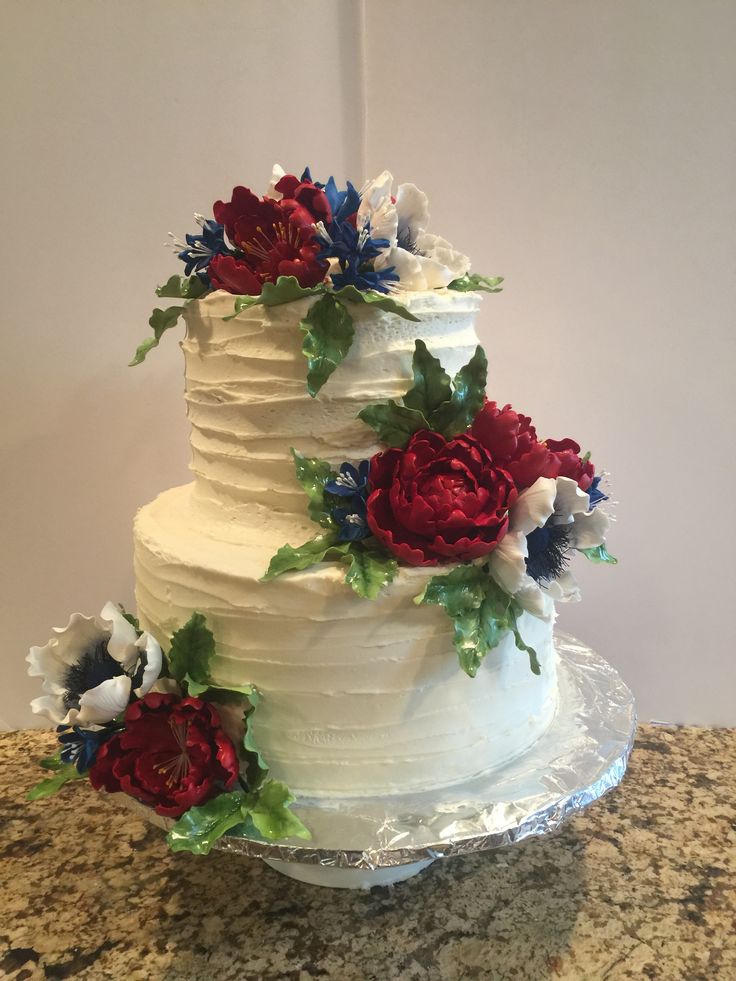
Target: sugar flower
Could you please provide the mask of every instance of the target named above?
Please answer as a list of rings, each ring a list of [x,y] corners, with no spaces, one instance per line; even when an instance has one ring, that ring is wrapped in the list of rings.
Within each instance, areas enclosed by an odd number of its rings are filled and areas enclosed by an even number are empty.
[[[362,192],[357,218],[357,228],[361,229],[369,222],[373,237],[388,240],[389,244],[374,261],[374,268],[378,271],[392,266],[399,278],[399,286],[407,291],[428,290],[445,287],[468,272],[470,265],[468,257],[457,251],[444,239],[427,231],[429,220],[428,200],[425,194],[411,183],[399,185],[395,199],[392,195],[393,176],[385,170],[380,176],[366,185]]]
[[[597,508],[591,509],[589,494],[582,490],[574,479],[566,477],[540,477],[533,485],[522,492],[510,510],[508,532],[490,556],[488,565],[491,575],[505,591],[514,597],[525,610],[543,619],[550,619],[554,614],[551,600],[568,601],[579,599],[579,589],[567,566],[571,550],[592,548],[602,544],[609,522],[604,512]]]
[[[336,478],[325,483],[325,492],[339,498],[339,503],[331,510],[331,515],[339,528],[338,538],[342,541],[358,541],[371,534],[366,517],[366,504],[370,461],[364,460],[356,467],[347,462],[343,463]]]
[[[144,632],[140,634],[113,603],[107,602],[99,617],[86,617],[77,613],[72,615],[66,628],[54,628],[54,635],[44,647],[32,647],[27,657],[29,675],[43,678],[43,695],[31,702],[34,713],[46,715],[56,725],[85,727],[106,725],[126,709],[132,697],[141,697],[151,690],[161,671],[163,658],[160,646],[150,634]]]

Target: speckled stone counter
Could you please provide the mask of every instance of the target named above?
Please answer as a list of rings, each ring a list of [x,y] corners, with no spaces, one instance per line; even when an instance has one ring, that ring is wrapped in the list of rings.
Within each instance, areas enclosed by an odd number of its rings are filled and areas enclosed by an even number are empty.
[[[215,853],[206,858],[167,852],[161,832],[122,811],[83,783],[70,785],[56,798],[29,804],[24,790],[43,775],[32,762],[49,752],[54,736],[44,732],[0,733],[0,855],[0,978],[198,979],[213,981],[256,979],[476,979],[736,979],[736,731],[642,726],[624,785],[572,821],[555,837],[528,841],[512,849],[436,862],[419,876],[397,886],[364,893],[311,887],[282,877],[259,861]]]

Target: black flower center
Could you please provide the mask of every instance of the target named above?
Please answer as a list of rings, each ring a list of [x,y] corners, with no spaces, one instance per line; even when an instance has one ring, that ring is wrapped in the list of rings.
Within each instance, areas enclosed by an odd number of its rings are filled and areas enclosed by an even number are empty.
[[[111,678],[125,674],[121,664],[110,655],[107,649],[107,639],[103,639],[86,651],[74,665],[70,666],[64,680],[65,692],[63,698],[64,705],[68,709],[79,709],[82,694]]]
[[[537,528],[527,536],[528,556],[526,560],[527,573],[538,583],[549,583],[558,578],[566,570],[569,560],[569,526],[565,524],[553,524],[549,523],[541,528]]]

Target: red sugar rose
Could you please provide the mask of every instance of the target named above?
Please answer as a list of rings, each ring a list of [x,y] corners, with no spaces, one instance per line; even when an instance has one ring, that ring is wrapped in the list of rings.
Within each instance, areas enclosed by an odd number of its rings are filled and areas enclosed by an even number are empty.
[[[220,719],[212,705],[198,698],[156,693],[150,693],[126,709],[123,731],[103,744],[90,771],[90,780],[95,789],[125,793],[154,808],[158,814],[178,817],[190,808],[203,803],[222,791],[231,789],[237,779],[239,766],[235,748],[220,726]]]
[[[449,440],[437,433],[423,430],[414,434],[405,449],[391,449],[372,457],[369,480],[370,492],[367,503],[367,521],[375,537],[401,560],[413,566],[430,566],[449,561],[469,561],[490,553],[506,532],[508,524],[508,510],[518,494],[508,473],[495,464],[489,452],[471,435],[461,435]]]
[[[262,282],[247,263],[229,255],[214,255],[210,262],[207,271],[212,287],[216,290],[224,290],[234,294],[243,295],[260,295],[262,288]]]
[[[579,444],[570,438],[559,441],[549,439],[545,441],[547,447],[552,453],[557,463],[557,472],[554,476],[563,476],[577,481],[580,488],[586,492],[591,485],[595,474],[595,469],[590,459],[583,461],[579,454],[581,449]]]

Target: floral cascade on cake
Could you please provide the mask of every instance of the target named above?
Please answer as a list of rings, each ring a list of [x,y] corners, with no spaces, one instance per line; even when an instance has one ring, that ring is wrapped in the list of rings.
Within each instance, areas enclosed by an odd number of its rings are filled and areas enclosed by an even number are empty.
[[[172,276],[156,293],[183,302],[151,314],[152,335],[140,345],[131,364],[139,364],[186,311],[187,394],[196,441],[195,484],[166,492],[138,514],[136,533],[139,621],[111,602],[95,618],[76,614],[28,657],[30,674],[43,679],[43,694],[31,706],[57,725],[58,753],[40,764],[51,774],[29,793],[31,799],[49,796],[71,781],[86,777],[95,789],[128,795],[170,821],[170,847],[205,854],[224,833],[273,840],[310,835],[294,811],[288,783],[301,794],[356,794],[447,786],[521,754],[549,723],[555,708],[554,603],[580,597],[569,565],[576,554],[608,565],[605,477],[574,439],[541,439],[529,417],[488,397],[487,360],[472,325],[480,292],[498,293],[502,279],[472,274],[468,258],[429,230],[428,198],[413,184],[394,185],[388,171],[361,188],[285,173],[278,165],[262,198],[240,185],[197,221],[201,230],[173,243],[185,273]],[[342,653],[354,622],[373,645]],[[317,405],[312,401],[347,355],[351,358]],[[181,515],[172,536],[161,516]],[[272,762],[273,777],[256,742]],[[389,781],[387,765],[402,776]]]
[[[276,839],[293,836],[309,839],[309,832],[289,807],[294,800],[285,784],[268,778],[268,768],[254,742],[249,724],[258,703],[258,693],[251,687],[223,690],[211,685],[209,665],[215,654],[215,640],[202,615],[196,613],[172,638],[168,656],[150,634],[141,631],[135,617],[109,601],[98,618],[73,614],[65,628],[57,628],[46,646],[31,648],[28,656],[29,674],[43,678],[44,695],[32,702],[33,711],[46,715],[57,727],[59,752],[39,764],[53,773],[28,792],[30,801],[56,794],[67,782],[86,778],[96,790],[127,794],[162,816],[177,819],[167,837],[172,849],[207,855],[215,841],[225,833]],[[226,726],[217,706],[240,707],[242,726]]]
[[[230,201],[216,201],[211,219],[195,213],[201,231],[173,241],[179,259],[185,263],[185,276],[175,275],[156,290],[158,296],[183,299],[185,304],[219,290],[234,294],[233,316],[256,303],[271,307],[316,294],[320,297],[301,323],[308,369],[308,392],[314,397],[350,349],[355,332],[350,307],[367,303],[411,321],[418,320],[400,301],[401,293],[446,288],[455,291],[499,291],[502,280],[470,273],[470,260],[443,238],[426,230],[430,219],[427,196],[413,184],[404,183],[392,194],[393,177],[387,170],[359,191],[348,181],[344,190],[339,190],[333,176],[325,183],[313,181],[308,167],[299,178],[275,166],[266,194],[261,198],[243,186],[234,187]],[[130,365],[139,365],[184,312],[184,304],[155,309],[149,322],[154,334],[140,345]]]
[[[415,602],[441,605],[453,620],[455,645],[463,671],[474,677],[484,656],[511,630],[518,648],[528,653],[532,671],[540,673],[535,649],[524,643],[516,622],[523,610],[547,621],[553,616],[554,602],[579,598],[577,585],[568,565],[576,551],[595,562],[616,563],[604,545],[609,519],[599,505],[608,499],[600,488],[602,477],[574,439],[540,440],[530,418],[485,397],[487,361],[481,346],[452,380],[419,339],[413,356],[413,383],[399,404],[394,400],[367,406],[358,414],[387,448],[367,460],[344,463],[336,472],[327,461],[305,457],[293,450],[297,478],[309,496],[309,514],[323,531],[297,548],[287,544],[274,555],[264,580],[323,561],[338,560],[349,564],[345,580],[360,597],[373,598],[394,579],[400,565],[452,568],[432,577]]]

